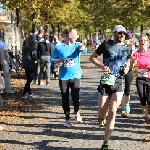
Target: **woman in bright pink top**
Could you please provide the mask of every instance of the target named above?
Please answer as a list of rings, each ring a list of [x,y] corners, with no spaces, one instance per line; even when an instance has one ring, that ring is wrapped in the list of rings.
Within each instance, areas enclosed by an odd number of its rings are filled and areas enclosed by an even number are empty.
[[[138,93],[140,100],[140,104],[141,102],[143,112],[145,116],[145,123],[148,124],[150,123],[150,119],[148,115],[148,106],[150,106],[150,50],[148,48],[149,44],[149,40],[147,35],[143,34],[143,36],[142,34],[139,41],[140,47],[139,45],[139,50],[133,54],[132,59],[132,63],[135,63],[136,61],[138,68],[138,72],[136,80],[136,85]]]

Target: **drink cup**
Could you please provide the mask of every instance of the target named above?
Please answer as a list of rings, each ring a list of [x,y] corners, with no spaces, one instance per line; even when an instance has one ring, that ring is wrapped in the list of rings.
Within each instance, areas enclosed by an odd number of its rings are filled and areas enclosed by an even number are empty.
[[[63,62],[59,63],[59,66],[62,66],[63,63],[61,63]]]
[[[59,64],[59,66],[62,66],[63,65],[63,61],[60,61]]]
[[[80,43],[79,46],[82,46],[84,44]]]

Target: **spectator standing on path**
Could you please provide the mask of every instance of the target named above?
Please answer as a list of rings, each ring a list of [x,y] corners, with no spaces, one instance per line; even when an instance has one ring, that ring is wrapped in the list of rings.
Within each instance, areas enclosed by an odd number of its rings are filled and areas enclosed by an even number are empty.
[[[133,54],[132,59],[132,64],[136,62],[136,64],[137,62],[138,72],[136,80],[136,85],[142,108],[145,118],[145,123],[148,124],[150,123],[150,117],[148,115],[148,109],[150,105],[150,49],[148,49],[149,43],[149,39],[147,35],[146,34],[142,34],[139,41],[139,50]]]
[[[4,51],[4,65],[3,74],[5,85],[5,92],[8,93],[13,94],[14,93],[11,89],[11,83],[10,79],[9,64],[8,63],[9,59],[8,48],[7,44],[3,41],[2,42],[2,37],[0,37],[0,49],[1,47]]]
[[[90,61],[97,66],[101,68],[104,73],[104,74],[101,78],[99,88],[98,86],[99,96],[99,124],[102,125],[106,124],[103,145],[102,144],[101,150],[107,150],[108,148],[108,141],[112,133],[114,128],[115,122],[116,113],[117,109],[121,103],[122,97],[123,97],[124,87],[125,86],[124,81],[124,74],[126,74],[129,70],[130,63],[131,47],[127,45],[124,44],[126,29],[121,25],[116,25],[114,29],[114,39],[115,40],[102,43],[98,48],[90,57]],[[100,55],[103,54],[103,62],[101,62],[97,59],[99,55]],[[106,115],[108,111],[108,117],[107,124],[106,121]]]
[[[3,88],[3,81],[2,83],[3,78],[1,76],[1,71],[3,71],[4,67],[4,51],[1,47],[0,50],[0,90],[4,89]],[[1,109],[3,104],[3,100],[0,94],[0,109]],[[0,126],[0,130],[3,130],[4,128],[1,124]]]
[[[44,38],[44,34],[45,32],[43,26],[40,26],[39,30],[37,30],[39,31],[34,34],[36,45],[36,50],[38,46],[38,43],[43,41],[44,40],[43,36]],[[37,81],[38,77],[38,76],[40,69],[37,68],[40,66],[39,61],[35,61],[36,70],[35,68],[34,72],[33,77],[34,82],[32,83],[37,84],[38,84],[38,79]],[[43,82],[39,83],[44,85],[44,83]]]
[[[23,47],[22,56],[23,69],[25,69],[26,79],[26,83],[23,91],[23,95],[22,98],[28,98],[26,97],[31,96],[34,94],[31,91],[30,87],[30,83],[31,83],[33,79],[33,75],[34,71],[36,68],[34,61],[38,60],[37,59],[37,55],[36,46],[35,40],[33,35],[31,35],[27,38],[27,42],[24,48]]]
[[[87,48],[85,48],[85,46],[78,42],[76,42],[78,35],[77,36],[77,31],[74,29],[69,29],[67,30],[66,31],[66,39],[65,43],[57,44],[51,57],[51,61],[55,63],[60,65],[59,78],[59,86],[61,91],[62,99],[62,107],[64,111],[65,117],[66,115],[66,120],[64,126],[66,127],[70,127],[71,123],[70,116],[69,97],[69,88],[71,88],[71,94],[73,102],[75,119],[76,119],[77,122],[82,122],[82,117],[80,116],[79,107],[79,101],[80,81],[82,72],[80,64],[80,52],[84,53],[83,54],[87,53]]]
[[[40,71],[38,77],[38,85],[41,85],[41,78],[45,65],[46,67],[46,72],[47,76],[46,81],[46,85],[49,86],[50,84],[50,60],[51,50],[49,38],[49,35],[45,34],[44,36],[44,40],[39,42],[38,44],[37,51],[38,58],[40,61]]]
[[[39,30],[38,31],[34,33],[34,38],[35,36],[36,41],[40,41],[42,39],[45,32],[44,28],[42,27],[44,26],[40,26]]]

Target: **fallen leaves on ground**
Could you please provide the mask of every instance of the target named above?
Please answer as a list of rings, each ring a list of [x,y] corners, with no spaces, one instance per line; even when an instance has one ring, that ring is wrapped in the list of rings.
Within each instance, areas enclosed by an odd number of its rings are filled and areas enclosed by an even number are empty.
[[[32,101],[22,99],[22,91],[26,81],[25,79],[25,75],[22,76],[22,78],[18,78],[18,76],[14,74],[12,74],[11,77],[12,90],[16,93],[12,94],[2,94],[3,102],[3,106],[1,111],[0,114],[1,117],[0,118],[1,122],[8,124],[14,120],[16,120],[15,118],[23,114],[23,112],[30,112],[28,111],[34,109],[34,105],[33,105]]]

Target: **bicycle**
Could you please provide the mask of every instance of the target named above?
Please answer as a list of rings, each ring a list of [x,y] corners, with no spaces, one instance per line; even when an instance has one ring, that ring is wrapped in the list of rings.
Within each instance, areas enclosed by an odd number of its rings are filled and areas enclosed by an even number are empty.
[[[15,58],[12,54],[12,53],[9,52],[9,60],[8,65],[9,63],[9,68],[10,72],[14,69],[19,78],[21,78],[22,74],[21,76],[22,66],[22,60],[20,56],[18,55],[15,56]]]

